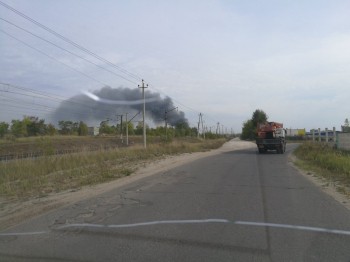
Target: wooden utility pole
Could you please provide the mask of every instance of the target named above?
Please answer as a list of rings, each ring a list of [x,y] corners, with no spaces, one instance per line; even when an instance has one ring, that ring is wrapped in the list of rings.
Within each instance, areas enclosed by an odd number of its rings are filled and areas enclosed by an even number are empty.
[[[128,113],[125,114],[126,118],[125,120],[126,124],[126,146],[128,146],[128,128],[129,126],[127,117]]]
[[[199,132],[200,134],[199,130],[201,126],[201,129],[203,135],[204,140],[205,138],[205,133],[203,125],[204,124],[203,121],[202,116],[204,115],[201,113],[199,114],[198,129],[197,138],[199,138]]]
[[[146,148],[146,133],[145,116],[145,91],[144,89],[148,87],[148,83],[145,87],[144,81],[142,78],[142,82],[141,86],[139,85],[138,84],[138,88],[142,88],[143,105],[143,115],[142,113],[143,117],[143,143],[145,150]]]
[[[203,115],[201,112],[199,115],[198,128],[197,137],[198,139],[200,135],[200,131],[199,131],[201,127],[201,129],[202,133],[205,139],[205,134],[203,126],[203,121],[202,117]]]

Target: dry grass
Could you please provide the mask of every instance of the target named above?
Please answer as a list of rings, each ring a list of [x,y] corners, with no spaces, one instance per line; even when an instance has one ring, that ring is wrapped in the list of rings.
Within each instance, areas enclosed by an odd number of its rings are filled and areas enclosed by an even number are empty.
[[[298,160],[296,163],[301,168],[311,171],[333,183],[337,186],[338,190],[347,195],[350,196],[350,152],[335,149],[328,146],[325,144],[308,142],[304,143],[297,148],[294,153],[297,156]]]
[[[188,141],[173,141],[172,143],[156,144],[150,144],[146,150],[139,146],[109,150],[102,150],[90,152],[84,151],[78,153],[55,156],[49,155],[37,158],[27,159],[18,159],[5,162],[0,162],[0,196],[22,198],[30,196],[42,196],[54,192],[58,192],[69,189],[75,189],[87,185],[91,185],[104,182],[126,176],[130,175],[136,170],[139,165],[151,160],[158,159],[170,155],[192,152],[205,151],[220,147],[225,141],[224,139],[210,140],[203,141],[195,139]]]

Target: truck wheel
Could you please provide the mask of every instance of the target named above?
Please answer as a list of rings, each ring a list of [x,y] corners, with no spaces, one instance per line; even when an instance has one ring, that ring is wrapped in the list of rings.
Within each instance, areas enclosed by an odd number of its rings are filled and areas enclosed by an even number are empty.
[[[279,154],[283,154],[283,145],[281,145],[281,146],[277,148],[277,153]]]

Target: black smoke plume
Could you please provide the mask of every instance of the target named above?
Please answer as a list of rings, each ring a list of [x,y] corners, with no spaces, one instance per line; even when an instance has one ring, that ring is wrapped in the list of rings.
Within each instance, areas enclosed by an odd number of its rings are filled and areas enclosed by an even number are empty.
[[[115,101],[132,101],[142,100],[142,89],[131,89],[122,87],[114,89],[107,86],[93,92],[91,93],[101,99],[101,101],[95,100],[84,94],[77,95],[62,102],[52,115],[51,118],[56,123],[61,120],[80,121],[96,124],[108,119],[116,119],[116,116],[127,113],[129,119],[139,112],[142,112],[143,104],[113,104],[105,103],[104,100]],[[188,124],[188,121],[182,111],[172,110],[175,108],[171,98],[169,97],[162,98],[159,93],[151,92],[145,89],[145,98],[151,100],[146,103],[146,117],[152,120],[155,124],[164,123],[165,111],[172,111],[167,114],[167,120],[168,124],[174,126],[177,124]],[[142,116],[141,114],[134,119],[141,120]]]

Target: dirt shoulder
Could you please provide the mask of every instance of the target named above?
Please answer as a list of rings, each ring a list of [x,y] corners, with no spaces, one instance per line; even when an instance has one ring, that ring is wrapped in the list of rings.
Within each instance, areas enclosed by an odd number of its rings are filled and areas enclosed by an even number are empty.
[[[54,209],[77,202],[81,200],[93,197],[133,182],[139,179],[153,175],[160,172],[164,172],[178,166],[206,157],[225,152],[255,147],[255,144],[237,139],[234,139],[224,144],[221,148],[205,152],[190,153],[173,156],[169,156],[163,159],[159,160],[145,162],[140,164],[136,172],[129,176],[105,183],[92,186],[87,186],[77,190],[70,190],[58,193],[54,193],[43,197],[29,199],[24,201],[0,199],[0,230],[7,228],[20,223],[29,218],[34,217]]]

